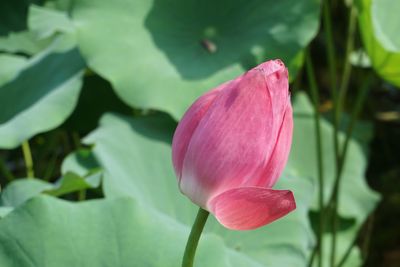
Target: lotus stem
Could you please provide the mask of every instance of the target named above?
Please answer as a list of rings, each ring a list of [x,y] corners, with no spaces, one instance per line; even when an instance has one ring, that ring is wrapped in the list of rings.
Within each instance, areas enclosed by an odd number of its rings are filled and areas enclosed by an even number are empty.
[[[182,267],[193,267],[196,251],[200,237],[204,228],[206,222],[209,215],[209,212],[201,208],[200,207],[196,217],[196,218],[191,230],[186,246],[182,262]]]

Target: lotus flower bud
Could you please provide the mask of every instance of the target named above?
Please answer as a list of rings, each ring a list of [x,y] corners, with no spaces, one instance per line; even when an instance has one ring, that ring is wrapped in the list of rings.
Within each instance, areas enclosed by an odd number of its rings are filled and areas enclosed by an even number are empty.
[[[286,164],[291,145],[293,124],[292,110],[288,85],[288,72],[281,60],[270,60],[254,68],[233,80],[225,83],[208,92],[195,101],[182,118],[173,137],[172,152],[173,165],[177,176],[180,190],[196,204],[214,215],[221,224],[230,229],[245,230],[258,228],[280,218],[296,208],[295,200],[291,191],[272,189]]]

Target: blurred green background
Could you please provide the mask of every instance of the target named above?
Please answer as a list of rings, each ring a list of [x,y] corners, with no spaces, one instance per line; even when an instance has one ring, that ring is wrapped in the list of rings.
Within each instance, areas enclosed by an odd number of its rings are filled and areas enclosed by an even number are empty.
[[[297,210],[281,220],[255,231],[237,232],[226,230],[212,218],[207,225],[196,260],[197,266],[282,266],[308,266],[315,250],[319,216],[317,150],[314,115],[315,107],[322,116],[321,124],[325,205],[329,200],[335,177],[333,94],[327,52],[330,45],[334,48],[336,88],[344,92],[339,130],[340,146],[344,145],[347,129],[360,92],[367,95],[349,140],[339,197],[336,266],[400,266],[400,229],[397,224],[400,213],[400,37],[400,0],[323,1],[329,8],[333,31],[331,44],[327,36],[321,0],[233,0],[229,1],[193,0],[50,0],[46,1],[0,0],[0,266],[58,266],[179,266],[187,236],[194,219],[197,207],[179,193],[171,161],[171,139],[177,123],[190,104],[203,93],[269,59],[281,58],[289,69],[295,125],[292,150],[288,164],[276,188],[292,189],[296,198]],[[313,105],[305,62],[308,54],[312,60],[320,97],[318,104]],[[331,230],[326,225],[324,235],[323,266],[329,266]]]

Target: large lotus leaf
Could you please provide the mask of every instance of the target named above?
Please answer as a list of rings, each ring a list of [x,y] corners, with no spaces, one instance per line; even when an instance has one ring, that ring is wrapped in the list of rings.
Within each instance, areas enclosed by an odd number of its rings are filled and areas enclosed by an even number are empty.
[[[49,40],[38,40],[33,32],[27,31],[20,31],[22,32],[11,33],[6,36],[0,38],[0,52],[17,53],[21,53],[29,55],[35,54],[41,51],[49,44]]]
[[[0,104],[2,112],[0,114],[0,148],[12,148],[17,147],[20,143],[38,133],[46,131],[56,127],[62,123],[72,112],[78,99],[82,81],[81,79],[85,65],[77,49],[71,49],[58,53],[59,45],[66,45],[61,41],[55,48],[51,47],[31,59],[13,80],[1,85],[0,90]]]
[[[28,200],[42,193],[54,196],[59,196],[85,189],[94,188],[98,187],[101,181],[102,173],[98,172],[92,174],[86,177],[83,177],[71,172],[67,172],[53,184],[36,178],[28,178],[18,179],[8,184],[6,188],[0,192],[0,207],[9,207],[14,208],[22,204]]]
[[[14,181],[7,185],[7,187],[1,192],[0,197],[0,206],[7,207],[11,207],[13,208],[18,206],[37,195],[44,191],[52,188],[52,185],[49,183],[38,179],[30,178],[29,179],[25,178],[26,179],[19,179]]]
[[[46,7],[50,7],[55,9],[57,10],[69,12],[69,11],[71,8],[71,7],[73,0],[48,0],[45,4]]]
[[[13,209],[12,207],[0,207],[0,219],[4,217],[10,213]]]
[[[11,53],[23,53],[29,55],[33,55],[43,50],[51,43],[52,37],[55,33],[74,34],[74,28],[72,23],[65,12],[60,11],[46,7],[43,7],[35,5],[30,5],[28,13],[28,26],[29,30],[8,33],[8,35],[0,38],[0,51]]]
[[[25,65],[27,61],[27,59],[26,58],[22,56],[5,54],[0,54],[0,86],[5,83],[13,79],[20,71]]]
[[[94,144],[94,153],[104,172],[103,189],[106,197],[132,196],[168,214],[176,214],[181,221],[188,224],[192,222],[196,211],[194,207],[190,210],[191,206],[179,192],[172,168],[170,143],[176,123],[166,114],[138,118],[133,120],[123,116],[107,114],[100,121],[100,127],[83,140],[87,144]]]
[[[75,204],[49,197],[42,196],[34,199],[15,210],[0,221],[0,267],[32,267],[55,266],[59,267],[82,266],[126,266],[175,267],[180,265],[185,242],[189,232],[189,228],[130,199],[102,200],[88,201],[81,204]],[[222,241],[213,235],[203,235],[196,259],[198,266],[211,266],[232,267],[238,265],[229,263]]]
[[[72,23],[68,17],[67,13],[54,9],[35,5],[31,5],[29,9],[28,25],[30,30],[40,39],[49,37],[56,33],[74,33],[74,28]]]
[[[362,37],[365,49],[371,60],[373,67],[380,76],[384,79],[390,82],[400,88],[400,52],[391,52],[385,49],[382,45],[378,40],[374,33],[371,11],[372,7],[372,0],[358,0],[359,16],[359,23]],[[394,6],[391,12],[395,12],[395,16],[398,17],[396,12],[397,10]],[[399,38],[398,29],[397,31],[396,38]]]
[[[352,138],[349,143],[346,161],[344,167],[339,197],[339,214],[341,218],[349,220],[349,224],[339,231],[338,243],[337,241],[338,260],[342,257],[348,247],[353,241],[360,227],[368,215],[372,212],[380,198],[378,194],[371,190],[368,186],[365,180],[365,175],[367,159],[362,147],[356,140]],[[305,94],[299,92],[294,99],[294,129],[293,142],[288,164],[284,172],[289,175],[299,175],[303,177],[310,177],[314,182],[314,184],[318,184],[315,127],[313,115],[313,108],[311,103]],[[326,204],[331,194],[334,180],[335,170],[333,140],[333,126],[327,121],[322,119],[321,123],[322,147],[324,175],[325,182],[324,185],[324,201]],[[345,266],[357,266],[351,264],[359,261],[359,257],[358,249],[355,248]],[[318,211],[318,195],[316,191],[314,195],[314,203],[312,207],[314,211]],[[326,243],[325,249],[329,250],[325,256],[329,259],[330,247],[330,243]],[[340,133],[340,139],[342,145],[344,138],[344,134]],[[360,140],[365,139],[365,135],[358,134]]]
[[[108,114],[101,119],[99,128],[84,140],[86,144],[94,144],[93,151],[105,173],[103,187],[106,197],[110,198],[122,196],[131,196],[149,207],[165,214],[170,217],[188,225],[192,224],[197,207],[179,192],[171,161],[171,149],[170,145],[172,133],[176,125],[172,119],[162,114],[132,119],[118,115]],[[207,231],[214,233],[222,237],[236,266],[301,266],[306,266],[308,249],[312,246],[313,239],[307,217],[308,208],[314,187],[307,180],[296,177],[283,177],[277,187],[294,190],[298,209],[286,217],[267,226],[254,231],[241,232],[228,230],[219,225],[212,216],[207,223]]]
[[[301,61],[301,52],[314,36],[318,28],[319,14],[319,0],[280,0],[221,1],[207,0],[202,1],[188,0],[165,1],[161,0],[141,0],[137,1],[119,0],[112,1],[102,0],[82,0],[74,2],[72,9],[72,18],[77,28],[78,46],[91,68],[112,83],[118,94],[125,102],[135,107],[154,108],[169,112],[175,118],[179,118],[194,99],[207,90],[242,73],[247,69],[267,59],[280,58],[289,66],[291,78],[295,76],[297,67]]]
[[[372,7],[372,19],[374,30],[375,35],[381,43],[383,47],[389,51],[396,52],[400,52],[400,36],[399,32],[400,26],[400,16],[397,15],[400,9],[400,1],[396,0],[373,0]]]

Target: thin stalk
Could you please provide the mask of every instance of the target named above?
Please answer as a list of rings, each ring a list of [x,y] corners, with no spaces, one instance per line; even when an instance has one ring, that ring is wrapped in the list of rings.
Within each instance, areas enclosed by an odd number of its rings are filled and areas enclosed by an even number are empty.
[[[80,149],[81,148],[81,144],[80,137],[78,132],[74,131],[72,134],[72,136],[75,148],[78,149]]]
[[[339,121],[339,106],[337,89],[336,70],[337,70],[336,65],[334,45],[333,35],[332,30],[330,4],[328,0],[325,0],[323,4],[323,23],[326,41],[327,50],[326,48],[327,55],[329,72],[331,85],[330,86],[331,93],[333,101],[333,119],[334,137],[333,135],[335,162],[335,177],[339,176],[340,171],[340,167],[339,140],[339,133],[338,129]],[[333,267],[335,263],[336,243],[336,235],[332,235],[331,251],[330,266]],[[333,205],[336,203],[332,203]]]
[[[323,23],[327,49],[326,51],[327,55],[329,72],[331,85],[332,96],[334,100],[337,98],[336,85],[337,87],[336,72],[336,63],[334,46],[332,29],[331,18],[330,8],[329,4],[329,0],[325,0],[323,4]]]
[[[298,70],[297,75],[293,83],[293,84],[292,88],[295,90],[299,90],[297,89],[301,88],[303,72],[304,72],[304,68],[302,67]]]
[[[0,170],[9,182],[15,179],[15,177],[13,175],[8,169],[3,159],[4,158],[0,158]]]
[[[336,162],[336,166],[337,166],[339,155],[338,129],[338,119],[336,110],[338,106],[337,81],[336,76],[336,58],[335,54],[333,36],[332,29],[330,8],[328,0],[325,0],[323,4],[323,23],[326,41],[326,45],[327,49],[326,50],[328,62],[328,66],[330,79],[330,89],[333,101],[334,117],[333,126],[334,124],[334,149]]]
[[[342,153],[339,159],[338,171],[335,178],[333,191],[329,203],[331,204],[332,212],[332,246],[335,245],[335,247],[332,247],[331,262],[331,266],[334,266],[335,255],[336,249],[336,234],[338,226],[338,218],[337,213],[339,202],[339,189],[342,177],[341,173],[342,174],[347,153],[348,146],[352,135],[352,133],[358,117],[362,109],[365,100],[371,86],[371,75],[365,81],[362,87],[360,88],[356,97],[356,101],[350,120],[346,133],[346,136],[344,144]]]
[[[333,102],[334,116],[333,122],[334,130],[334,149],[336,164],[336,168],[338,167],[339,157],[339,151],[338,128],[338,115],[337,117],[338,103],[337,85],[336,74],[336,63],[334,46],[332,30],[330,9],[328,0],[325,0],[323,4],[323,23],[326,41],[327,49],[326,50],[328,62],[328,66],[330,79],[330,84],[331,82],[330,89],[331,93]]]
[[[49,162],[47,163],[47,167],[45,171],[43,176],[45,181],[49,181],[51,178],[56,167],[57,159],[57,153],[54,153],[51,158]]]
[[[319,105],[320,99],[316,81],[313,67],[310,55],[307,51],[306,64],[306,70],[309,83],[310,87],[311,94],[314,105],[314,119],[316,139],[317,160],[319,189],[319,208],[320,212],[319,217],[319,225],[317,237],[318,262],[318,266],[321,267],[322,265],[323,234],[325,222],[324,221],[325,214],[324,213],[324,180],[323,163],[322,142],[320,120]]]
[[[86,191],[87,190],[83,189],[79,191],[78,194],[78,201],[84,201],[86,198]]]
[[[312,267],[313,263],[317,253],[318,243],[316,247],[314,247],[314,249],[312,251],[310,258],[308,262],[308,266],[307,264],[308,267]]]
[[[32,157],[29,141],[25,141],[22,143],[22,147],[23,155],[24,159],[28,178],[33,178],[34,176],[34,170]]]
[[[366,229],[366,237],[363,246],[364,256],[363,260],[365,264],[365,262],[367,258],[367,254],[365,254],[365,248],[364,246],[366,245],[368,249],[369,244],[369,240],[371,235],[373,222],[373,215],[371,215],[367,222]],[[357,243],[358,238],[360,234],[361,233],[358,233],[351,244],[350,244],[342,258],[336,267],[342,267],[345,263],[348,258],[349,257],[352,250]]]
[[[351,5],[349,19],[348,36],[347,34],[346,48],[344,65],[342,78],[339,90],[338,99],[338,106],[337,113],[340,120],[340,115],[344,104],[348,89],[351,72],[352,68],[352,64],[350,62],[350,55],[353,50],[354,46],[354,42],[356,30],[356,20],[357,10],[355,5]]]
[[[368,258],[369,253],[369,249],[372,232],[374,223],[374,214],[372,214],[369,218],[367,222],[366,231],[365,237],[361,248],[362,249],[363,261],[363,265],[365,264]]]
[[[182,267],[193,267],[195,254],[200,237],[203,230],[206,222],[209,215],[209,212],[201,208],[200,207],[196,217],[196,218],[191,230],[186,246],[182,262]]]
[[[353,240],[352,242],[346,250],[345,254],[343,256],[339,262],[336,267],[340,267],[343,266],[343,265],[346,261],[350,255],[351,252],[356,244],[358,239],[358,234]]]

